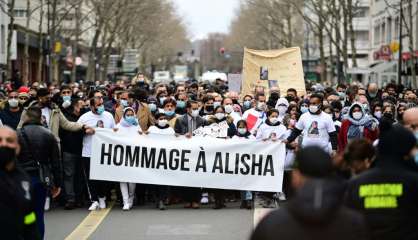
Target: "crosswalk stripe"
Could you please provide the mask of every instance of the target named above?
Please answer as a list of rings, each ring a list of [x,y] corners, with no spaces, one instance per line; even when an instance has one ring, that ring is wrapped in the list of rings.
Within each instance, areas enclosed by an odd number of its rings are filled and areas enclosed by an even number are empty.
[[[91,211],[83,220],[73,231],[72,233],[65,238],[65,240],[81,240],[88,239],[90,235],[94,233],[94,232],[111,210],[115,202],[111,202],[108,208],[103,210],[97,211]]]

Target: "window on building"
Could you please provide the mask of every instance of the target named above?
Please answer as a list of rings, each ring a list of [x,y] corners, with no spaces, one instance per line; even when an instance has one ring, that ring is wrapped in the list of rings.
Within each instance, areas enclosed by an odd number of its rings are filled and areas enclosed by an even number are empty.
[[[5,39],[5,26],[3,25],[1,25],[0,30],[0,51],[3,55],[5,52],[5,47],[6,49],[5,44],[6,46]]]
[[[386,24],[384,21],[381,26],[381,42],[386,43]]]
[[[387,18],[387,31],[386,40],[389,44],[392,40],[392,20],[389,16],[389,18]]]
[[[27,16],[27,11],[24,9],[15,9],[14,12],[14,17],[18,18],[22,18]]]
[[[376,24],[374,28],[374,44],[377,45],[380,43],[380,25],[376,23]]]
[[[394,37],[395,39],[399,39],[399,17],[396,17],[395,20],[394,27],[395,31],[394,32],[395,36]]]
[[[369,8],[367,7],[357,7],[353,9],[353,17],[358,18],[363,18],[368,16]]]

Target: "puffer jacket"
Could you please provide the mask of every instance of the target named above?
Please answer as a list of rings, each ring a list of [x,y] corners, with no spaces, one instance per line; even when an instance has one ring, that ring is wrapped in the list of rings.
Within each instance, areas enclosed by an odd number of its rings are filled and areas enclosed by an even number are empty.
[[[341,240],[364,239],[368,239],[368,233],[366,229],[364,221],[361,215],[341,205],[344,192],[344,186],[339,180],[333,179],[313,179],[308,181],[284,207],[271,213],[262,220],[257,227],[252,235],[251,240],[267,240],[280,239],[284,240],[291,239],[305,240],[318,239],[326,240],[337,239]]]
[[[59,142],[59,129],[61,128],[68,131],[72,131],[74,132],[82,130],[83,126],[84,125],[76,122],[72,122],[68,120],[67,119],[56,104],[52,104],[52,108],[49,123],[49,128],[51,132]],[[22,112],[22,116],[18,126],[18,129],[22,127],[23,125],[22,118],[23,120],[26,115],[26,109]],[[30,103],[28,107],[35,106],[42,108],[37,101]]]
[[[17,163],[19,167],[26,171],[31,176],[39,176],[39,169],[38,162],[43,165],[44,164],[50,166],[54,178],[53,182],[55,186],[60,186],[61,183],[62,171],[59,146],[55,137],[50,131],[41,125],[29,123],[30,124],[25,124],[17,132],[19,141],[21,148]],[[22,131],[26,132],[27,140],[24,137]]]

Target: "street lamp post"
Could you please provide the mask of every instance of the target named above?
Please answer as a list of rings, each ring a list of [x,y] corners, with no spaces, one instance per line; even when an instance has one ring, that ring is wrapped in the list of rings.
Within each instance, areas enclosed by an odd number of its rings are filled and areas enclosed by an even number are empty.
[[[399,29],[399,44],[398,63],[398,83],[399,85],[402,84],[402,49],[403,45],[402,41],[403,35],[402,27],[403,11],[403,0],[400,0],[400,10]]]

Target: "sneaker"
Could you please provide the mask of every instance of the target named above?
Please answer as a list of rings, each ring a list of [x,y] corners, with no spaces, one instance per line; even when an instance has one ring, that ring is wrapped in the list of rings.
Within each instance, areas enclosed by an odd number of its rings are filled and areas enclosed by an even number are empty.
[[[209,203],[209,194],[207,193],[203,193],[202,196],[200,203],[203,205],[205,205]]]
[[[163,201],[159,201],[158,206],[159,209],[162,210],[166,210],[166,208]]]
[[[99,198],[99,208],[101,209],[105,209],[106,207],[106,198]]]
[[[130,209],[128,202],[127,204],[126,202],[123,206],[122,210],[125,211],[129,211]]]
[[[133,206],[134,201],[134,197],[129,197],[128,202],[130,210]]]
[[[278,192],[280,193],[277,193],[278,200],[281,201],[286,201],[287,199],[286,200],[286,195],[282,192]]]
[[[45,201],[44,209],[45,211],[49,211],[50,207],[50,197],[47,197]]]
[[[99,202],[95,201],[94,201],[91,205],[88,210],[90,211],[94,211],[99,209]]]

